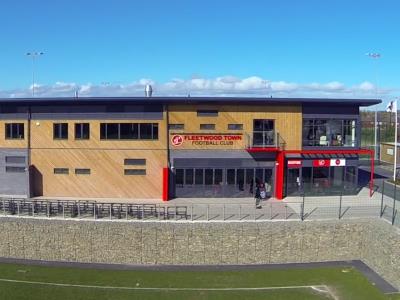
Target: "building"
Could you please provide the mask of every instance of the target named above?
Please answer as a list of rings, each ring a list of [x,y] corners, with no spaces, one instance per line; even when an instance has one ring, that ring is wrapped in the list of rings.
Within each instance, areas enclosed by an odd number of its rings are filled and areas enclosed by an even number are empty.
[[[176,197],[250,197],[258,182],[265,182],[270,195],[280,199],[292,195],[298,195],[303,189],[307,194],[320,195],[357,192],[358,170],[358,158],[360,154],[371,154],[369,150],[360,149],[360,107],[378,104],[381,100],[369,99],[330,99],[203,97],[112,97],[108,98],[50,98],[0,99],[0,194],[37,197],[77,197],[81,198],[100,197],[120,201],[124,198],[147,199],[170,199]]]

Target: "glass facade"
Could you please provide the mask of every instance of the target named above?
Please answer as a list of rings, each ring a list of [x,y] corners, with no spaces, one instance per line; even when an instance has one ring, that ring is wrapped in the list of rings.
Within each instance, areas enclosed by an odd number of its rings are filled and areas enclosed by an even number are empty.
[[[358,191],[357,166],[332,166],[330,167],[304,167],[296,169],[287,169],[286,182],[286,196],[300,196],[304,190],[305,196],[319,196],[340,195],[341,193],[344,195],[355,195]]]
[[[329,147],[357,147],[357,140],[358,136],[357,131],[357,121],[353,119],[303,119],[303,146],[308,147],[308,146]]]
[[[175,171],[175,197],[253,197],[256,185],[264,182],[269,196],[273,196],[274,170],[271,166],[271,168],[187,168],[177,168]]]

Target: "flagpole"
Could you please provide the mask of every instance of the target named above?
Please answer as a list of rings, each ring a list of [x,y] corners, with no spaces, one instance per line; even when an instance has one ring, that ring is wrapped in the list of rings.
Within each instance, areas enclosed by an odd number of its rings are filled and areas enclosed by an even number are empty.
[[[394,154],[394,165],[393,176],[393,180],[396,181],[397,163],[397,130],[398,124],[397,107],[397,98],[394,103],[395,115],[395,137]]]

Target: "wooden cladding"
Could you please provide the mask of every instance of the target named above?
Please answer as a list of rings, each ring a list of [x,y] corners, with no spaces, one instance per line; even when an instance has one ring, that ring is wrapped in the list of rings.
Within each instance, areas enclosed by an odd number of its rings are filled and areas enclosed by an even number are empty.
[[[199,124],[215,124],[215,133],[221,134],[232,133],[232,130],[240,130],[244,137],[242,143],[236,143],[233,145],[229,145],[225,148],[244,149],[248,134],[251,135],[254,130],[254,120],[260,119],[273,120],[275,125],[275,131],[279,134],[281,142],[285,143],[285,149],[290,150],[301,149],[302,125],[302,108],[301,104],[285,105],[269,104],[267,98],[264,105],[248,105],[242,104],[234,105],[219,105],[195,104],[169,105],[169,123],[174,124],[184,124],[185,132],[193,134],[201,133],[207,129],[201,130]],[[196,112],[200,110],[214,110],[218,111],[218,117],[204,116],[199,117]],[[204,149],[204,145],[200,146],[192,143],[189,145],[185,142],[179,149]],[[242,124],[242,129],[231,129],[228,124]],[[215,146],[209,145],[208,148],[217,149],[225,149],[223,145]]]

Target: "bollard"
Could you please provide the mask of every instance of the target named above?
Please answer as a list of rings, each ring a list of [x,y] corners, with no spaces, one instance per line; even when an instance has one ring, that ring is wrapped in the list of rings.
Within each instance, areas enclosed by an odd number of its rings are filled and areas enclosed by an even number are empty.
[[[193,204],[191,204],[191,221],[193,221]]]
[[[34,203],[32,201],[32,217],[36,216],[35,215],[34,207]]]
[[[342,215],[341,216],[342,206],[342,192],[343,192],[342,190],[340,196],[339,201],[340,199],[339,206],[339,217],[338,215],[339,221],[341,219]]]
[[[63,219],[65,219],[65,209],[64,202],[62,202],[62,209]]]
[[[206,214],[206,218],[208,222],[209,220],[209,204],[207,204]]]
[[[46,204],[47,213],[47,217],[50,218],[50,214],[49,201],[47,201]]]
[[[223,215],[222,218],[223,216],[223,221],[225,221],[225,204],[223,204]]]
[[[17,205],[17,215],[20,216],[20,203],[18,200]]]
[[[239,220],[240,222],[242,218],[241,217],[241,206],[239,203]]]

